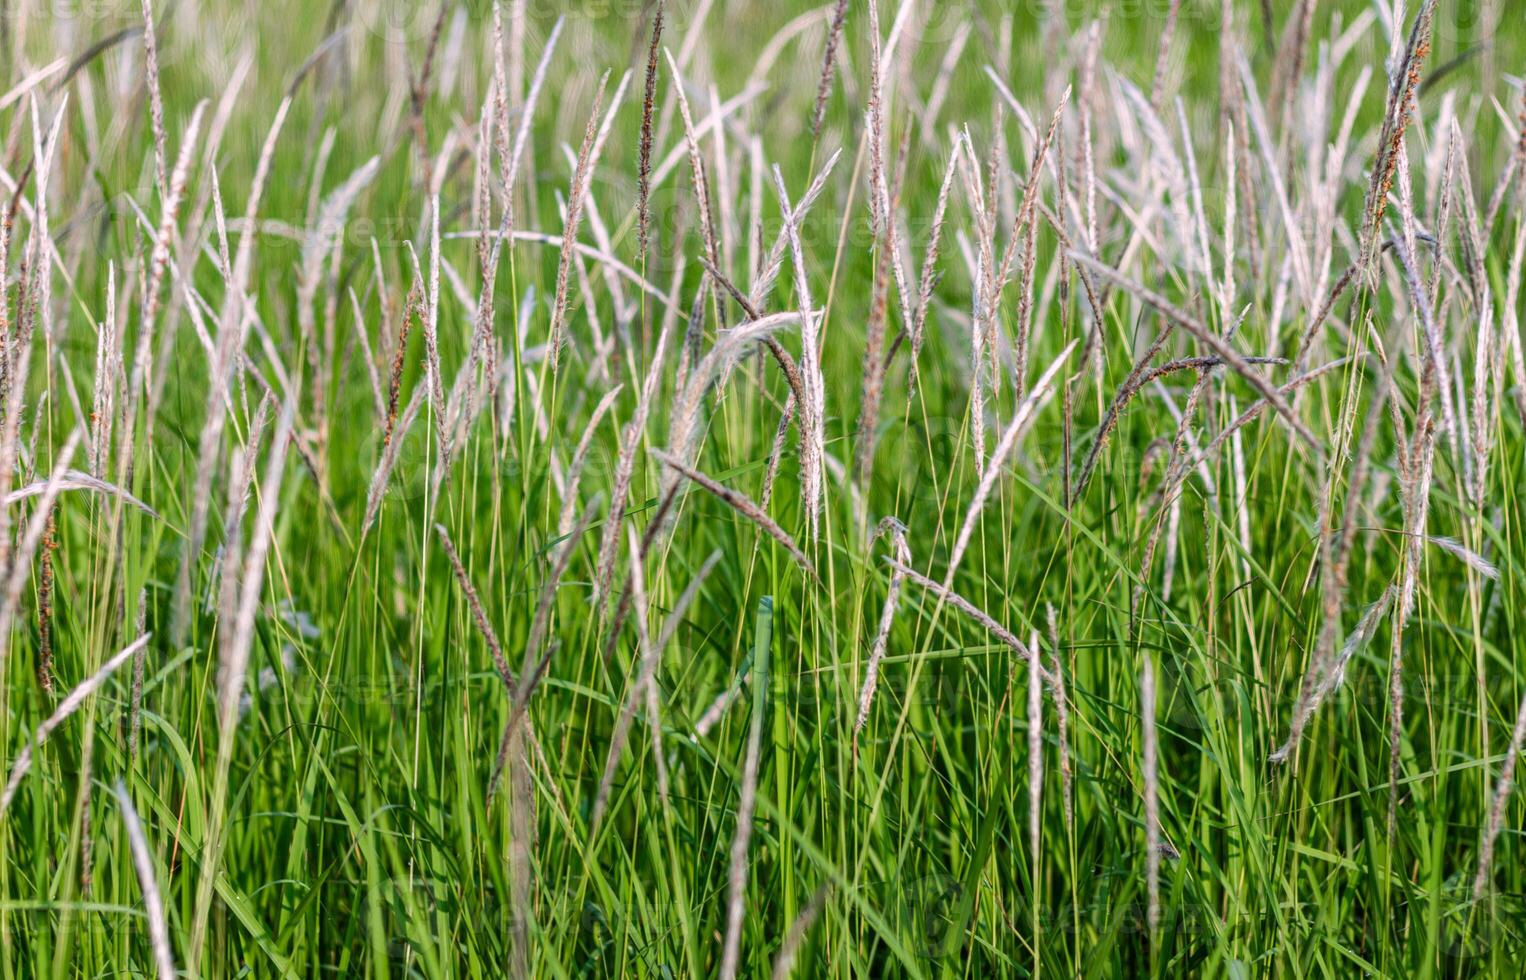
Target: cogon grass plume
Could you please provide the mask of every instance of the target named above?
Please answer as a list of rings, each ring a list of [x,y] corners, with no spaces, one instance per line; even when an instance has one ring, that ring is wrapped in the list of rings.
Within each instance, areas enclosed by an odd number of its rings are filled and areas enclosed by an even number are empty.
[[[477,591],[473,585],[450,536],[444,525],[436,523],[435,528],[475,623],[487,646],[493,662],[505,684],[512,691],[514,684],[511,670],[504,655],[502,645],[487,615]]]
[[[42,190],[32,211],[34,223],[19,269],[15,322],[11,322],[8,303],[0,301],[0,323],[5,341],[0,366],[0,401],[3,405],[3,416],[0,420],[0,491],[8,491],[21,463],[21,431],[23,408],[31,366],[40,300],[38,296],[51,276],[39,274],[42,240],[47,237],[46,192]],[[8,637],[25,573],[40,538],[41,525],[34,521],[28,531],[28,539],[19,555],[13,554],[10,513],[0,508],[0,568],[10,568],[11,575],[0,611],[0,637]],[[35,98],[30,102],[34,160],[37,171],[36,186],[45,189],[49,182],[62,114],[62,108],[45,138]],[[14,222],[22,201],[22,192],[33,169],[31,164],[16,187],[0,236],[0,271],[8,257]],[[70,439],[68,455],[72,454],[78,436],[76,432]]]
[[[561,513],[557,523],[558,533],[564,535],[572,531],[580,481],[600,423],[611,408],[624,386],[619,384],[606,392],[595,407],[587,428],[577,446],[565,477],[566,485]]]
[[[784,450],[789,428],[795,418],[800,399],[792,394],[786,401],[777,426],[772,446],[770,450],[763,485],[759,499],[759,506],[766,511],[770,504],[784,454]]]
[[[855,453],[854,464],[855,482],[861,488],[867,483],[872,469],[886,365],[883,355],[887,314],[889,266],[893,257],[886,241],[881,243],[876,260],[877,269],[871,293],[870,310],[867,323],[860,392],[860,411],[855,430]],[[887,215],[881,222],[886,229],[890,228],[892,219]]]
[[[870,58],[866,113],[866,139],[869,162],[869,214],[875,254],[868,315],[866,320],[859,417],[855,433],[855,478],[860,487],[867,481],[872,464],[885,365],[882,360],[885,341],[890,271],[893,263],[899,275],[899,262],[886,141],[885,98],[886,75],[877,0],[869,0]],[[901,294],[904,308],[905,290]]]
[[[792,207],[784,182],[782,172],[776,165],[773,174],[776,191],[784,214],[785,231],[793,265],[796,300],[801,309],[801,369],[806,398],[797,408],[800,413],[801,437],[801,493],[811,537],[818,533],[823,502],[823,459],[825,451],[825,380],[821,362],[822,348],[821,320],[813,307],[806,268],[805,254],[800,234],[800,224],[811,198],[810,188],[800,203]],[[835,155],[823,169],[821,179],[830,171],[836,160]]]
[[[168,169],[166,157],[166,143],[163,102],[160,81],[157,41],[151,0],[142,0],[141,11],[143,22],[143,41],[150,106],[150,119],[153,136],[155,165],[157,181],[161,194],[167,197],[168,187]]]
[[[197,105],[182,137],[180,153],[164,191],[160,224],[150,259],[150,273],[144,301],[143,323],[139,333],[134,359],[131,393],[134,400],[140,396],[142,386],[149,373],[154,321],[159,309],[161,287],[172,256],[176,226],[203,115],[207,102],[203,99]]]
[[[776,180],[775,185],[783,211],[783,226],[778,233],[764,261],[751,282],[749,298],[755,308],[760,308],[776,284],[787,248],[793,256],[798,252],[803,256],[803,251],[795,248],[799,227],[827,188],[827,183],[843,153],[840,149],[832,154],[811,179],[806,191],[791,208],[781,182]],[[797,272],[795,282],[797,290],[803,285],[809,293],[809,278]]]
[[[1150,100],[1152,106],[1159,112],[1164,103],[1166,78],[1169,67],[1172,45],[1180,12],[1181,0],[1170,0],[1160,38]]]
[[[144,644],[139,650],[133,661],[133,673],[129,707],[128,738],[128,760],[136,760],[140,738],[144,679],[146,667],[148,644]],[[148,593],[146,587],[139,592],[137,603],[136,633],[141,636],[147,634]]]
[[[683,77],[669,50],[663,48],[674,82],[672,91],[676,96],[684,127],[686,145],[690,164],[693,189],[697,204],[702,239],[706,254],[712,263],[722,264],[714,223],[714,206],[687,96],[684,90]]]
[[[427,36],[422,62],[417,73],[413,72],[411,65],[407,66],[408,128],[418,159],[420,182],[426,188],[434,184],[433,164],[430,158],[425,119],[425,106],[436,52],[444,23],[446,8],[442,5],[437,12]]]
[[[399,457],[401,444],[416,420],[425,400],[428,386],[420,384],[415,390],[403,412],[392,436],[385,440],[382,453],[372,477],[362,527],[362,536],[368,531],[377,518],[388,483]]]
[[[432,186],[428,207],[429,221],[429,269],[425,307],[422,319],[425,379],[436,438],[436,458],[432,495],[438,500],[439,487],[443,485],[448,474],[452,455],[446,396],[444,392],[443,367],[440,351],[440,317],[441,255],[440,214],[440,187]],[[417,255],[409,242],[409,255],[416,277],[423,278]]]
[[[80,840],[77,859],[79,871],[78,882],[80,894],[83,898],[90,899],[94,883],[95,858],[94,849],[95,840],[92,831],[92,804],[94,793],[94,757],[95,741],[93,731],[87,731],[80,752],[79,787],[77,791],[77,806]]]
[[[695,459],[701,432],[701,410],[706,396],[712,387],[726,378],[754,343],[762,343],[780,329],[798,322],[803,324],[813,318],[809,312],[786,312],[752,320],[722,333],[713,346],[689,372],[680,371],[681,379],[669,412],[668,452],[678,461],[686,465]],[[814,399],[817,395],[811,387],[811,369],[802,362],[800,372],[807,396]],[[676,472],[663,482],[663,495],[679,482]],[[814,361],[803,356],[802,361]]]
[[[1423,405],[1419,406],[1415,427],[1413,451],[1416,458],[1401,472],[1405,518],[1405,538],[1401,555],[1401,568],[1391,643],[1389,687],[1389,780],[1388,833],[1391,838],[1397,826],[1397,800],[1400,769],[1403,714],[1403,639],[1406,626],[1415,604],[1416,585],[1420,572],[1430,499],[1435,450],[1435,422],[1429,411],[1429,396],[1422,394]]]
[[[933,293],[940,241],[947,211],[949,194],[959,155],[956,150],[950,153],[944,172],[932,220],[930,235],[922,264],[915,310],[911,314],[912,321],[910,330],[911,344],[909,386],[915,388],[920,357],[925,338],[926,324]]]
[[[104,474],[104,467],[116,412],[115,401],[119,394],[117,389],[120,376],[120,343],[116,310],[116,290],[115,265],[109,263],[107,272],[106,315],[98,330],[94,388],[91,405],[92,425],[90,435],[89,471],[92,477],[101,478]]]
[[[1062,117],[1071,95],[1071,90],[1068,86],[1061,95],[1045,133],[1034,152],[1021,203],[1016,214],[1012,235],[1004,252],[996,287],[998,295],[1008,277],[1012,260],[1020,237],[1022,254],[1016,340],[1014,357],[1016,362],[1014,381],[1018,395],[1024,393],[1033,324],[1036,248],[1038,191],[1043,167],[1060,125]]]
[[[760,340],[783,372],[796,404],[803,403],[807,395],[798,364],[773,335],[764,335]],[[701,263],[705,268],[711,280],[721,287],[743,310],[751,323],[764,319],[763,315],[730,279],[710,261],[701,257]]]

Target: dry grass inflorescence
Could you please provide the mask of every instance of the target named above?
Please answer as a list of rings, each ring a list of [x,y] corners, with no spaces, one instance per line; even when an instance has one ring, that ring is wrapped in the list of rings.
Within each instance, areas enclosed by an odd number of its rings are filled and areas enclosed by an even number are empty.
[[[322,976],[1516,976],[1526,948],[1525,802],[1514,791],[1526,728],[1525,553],[1526,23],[1505,0],[936,2],[925,0],[332,3],[0,2],[0,867],[0,976]]]

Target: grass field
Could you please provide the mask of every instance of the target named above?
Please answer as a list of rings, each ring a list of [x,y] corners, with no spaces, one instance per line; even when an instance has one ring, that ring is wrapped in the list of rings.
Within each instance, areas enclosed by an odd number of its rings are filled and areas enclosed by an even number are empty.
[[[1512,0],[1178,0],[712,2],[5,0],[0,13],[0,756],[0,976],[753,977],[1517,976],[1526,950],[1526,801],[1511,790],[1526,726],[1526,367],[1520,328],[1526,233],[1526,25]]]

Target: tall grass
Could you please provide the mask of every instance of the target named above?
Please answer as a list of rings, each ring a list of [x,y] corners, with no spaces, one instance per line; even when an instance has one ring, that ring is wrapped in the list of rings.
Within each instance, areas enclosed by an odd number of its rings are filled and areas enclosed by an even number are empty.
[[[12,0],[0,16],[0,947],[0,979],[41,976],[1516,976],[1526,945],[1519,757],[1526,734],[1522,503],[1526,410],[1520,303],[1526,240],[1526,34],[1507,3],[1113,4],[648,2],[632,6],[442,3],[54,5]]]

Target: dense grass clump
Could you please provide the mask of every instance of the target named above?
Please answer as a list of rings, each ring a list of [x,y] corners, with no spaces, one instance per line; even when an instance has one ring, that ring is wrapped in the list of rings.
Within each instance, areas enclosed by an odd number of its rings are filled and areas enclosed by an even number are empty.
[[[439,2],[53,4],[11,0],[0,22],[0,978],[109,975],[459,977],[1515,976],[1526,949],[1523,805],[1513,786],[1526,726],[1525,358],[1521,333],[1526,232],[1526,27],[1504,0],[1009,4],[920,0],[583,4]]]

